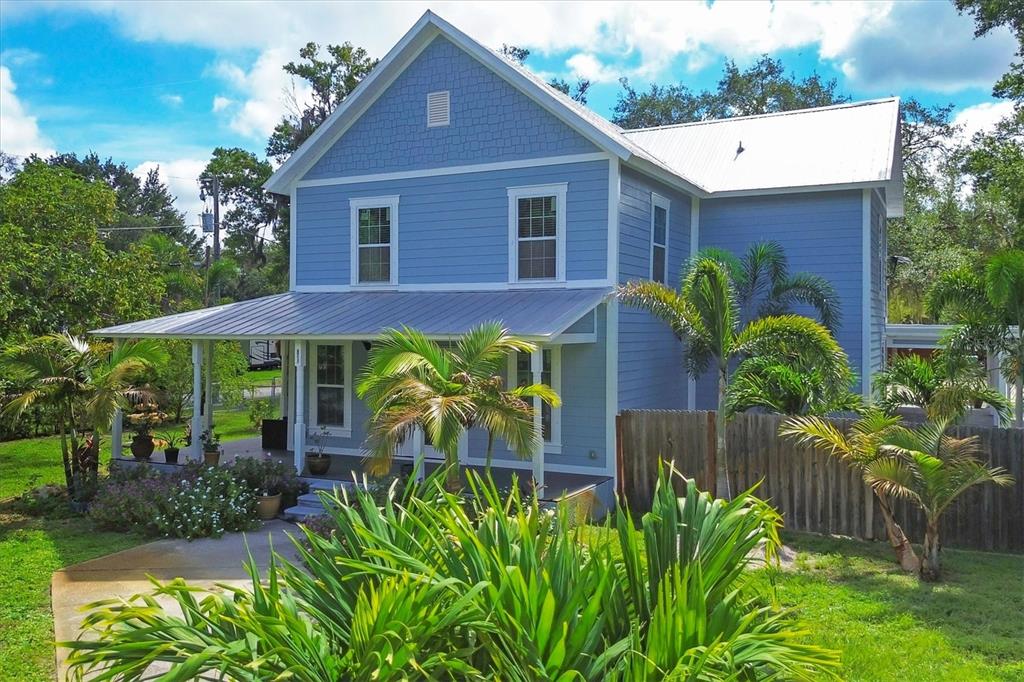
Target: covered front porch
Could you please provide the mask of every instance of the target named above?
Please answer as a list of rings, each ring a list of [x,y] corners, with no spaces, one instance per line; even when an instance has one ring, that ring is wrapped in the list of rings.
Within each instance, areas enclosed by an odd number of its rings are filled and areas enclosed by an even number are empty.
[[[264,438],[222,444],[223,457],[271,454],[289,460],[301,475],[310,476],[306,455],[320,453],[330,456],[330,469],[321,478],[345,481],[362,474],[369,409],[355,396],[355,386],[376,338],[383,329],[409,326],[438,341],[447,342],[484,321],[499,320],[513,333],[538,344],[532,354],[509,357],[508,385],[523,381],[549,384],[564,397],[562,409],[543,409],[539,397],[534,400],[534,424],[544,443],[525,461],[500,444],[495,450],[493,472],[499,483],[509,483],[515,473],[521,481],[535,483],[544,499],[555,499],[614,478],[614,432],[609,433],[605,414],[607,320],[604,301],[609,292],[601,289],[524,291],[450,292],[359,292],[289,293],[98,330],[94,334],[118,339],[151,337],[191,340],[193,378],[191,432],[194,436],[183,455],[194,460],[202,459],[201,433],[217,430],[212,416],[214,342],[257,338],[276,340],[282,360],[282,390],[278,396],[281,418]],[[423,475],[444,461],[418,429],[394,454],[392,473]],[[458,453],[462,466],[483,469],[487,434],[475,428],[461,438]],[[124,449],[122,414],[116,414],[111,439],[115,455]]]

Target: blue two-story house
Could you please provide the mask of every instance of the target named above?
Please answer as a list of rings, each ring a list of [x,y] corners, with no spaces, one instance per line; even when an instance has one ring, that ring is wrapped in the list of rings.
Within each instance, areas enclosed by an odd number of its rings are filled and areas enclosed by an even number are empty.
[[[612,295],[615,285],[641,277],[677,284],[683,262],[700,247],[719,246],[740,252],[754,241],[775,240],[784,247],[792,268],[828,277],[841,295],[842,323],[837,334],[866,390],[884,355],[886,218],[901,214],[902,185],[897,99],[886,99],[803,111],[632,131],[621,130],[428,11],[357,88],[265,185],[269,191],[291,198],[290,287],[288,293],[99,330],[104,337],[167,337],[193,340],[197,402],[204,359],[213,340],[278,339],[285,359],[283,410],[298,468],[313,436],[326,429],[325,451],[343,457],[361,456],[369,413],[354,394],[354,382],[379,331],[404,324],[443,340],[491,319],[540,344],[537,354],[510,359],[508,381],[541,380],[558,390],[564,405],[541,415],[544,449],[527,462],[500,448],[495,457],[507,468],[532,469],[538,480],[549,472],[615,477],[615,414],[629,408],[709,409],[715,404],[714,384],[690,381],[683,370],[683,347],[665,327],[646,313],[620,307]],[[483,463],[486,434],[471,431],[460,446],[460,459],[468,465]],[[400,458],[431,449],[421,436],[403,447]],[[197,403],[192,432],[203,427]]]

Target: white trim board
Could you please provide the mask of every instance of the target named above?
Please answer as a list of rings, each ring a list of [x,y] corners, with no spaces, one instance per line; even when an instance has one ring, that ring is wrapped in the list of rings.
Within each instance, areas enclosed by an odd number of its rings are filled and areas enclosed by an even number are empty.
[[[700,199],[696,197],[691,197],[690,229],[689,258],[693,258],[699,250]],[[696,380],[688,375],[687,382],[687,404],[689,410],[696,410]]]
[[[861,372],[862,394],[867,402],[871,400],[871,384],[873,376],[871,361],[871,266],[872,262],[871,253],[871,201],[872,191],[869,187],[862,190],[862,312],[861,316],[862,334]]]
[[[301,188],[352,184],[456,175],[518,169],[603,161],[610,158],[609,154],[602,152],[525,159],[499,162],[428,168],[406,171],[338,177],[322,178],[298,181],[295,186]]]
[[[534,281],[506,282],[432,283],[408,283],[390,287],[391,290],[406,292],[436,292],[457,291],[461,292],[519,290],[528,289],[588,289],[613,287],[613,283],[605,280],[567,280],[563,281],[543,280]],[[353,286],[349,284],[329,284],[325,285],[297,285],[290,290],[301,293],[320,292],[344,292],[366,289],[367,285]]]

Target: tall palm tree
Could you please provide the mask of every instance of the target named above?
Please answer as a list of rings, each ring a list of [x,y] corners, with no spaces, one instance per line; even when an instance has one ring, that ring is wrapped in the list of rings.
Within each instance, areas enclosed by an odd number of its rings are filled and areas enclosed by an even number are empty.
[[[665,322],[687,346],[686,365],[689,374],[696,379],[714,362],[718,381],[718,392],[716,422],[717,492],[719,496],[731,497],[726,448],[726,401],[730,380],[730,362],[752,357],[772,358],[798,370],[816,369],[829,389],[844,389],[849,385],[850,373],[846,356],[827,328],[810,318],[789,314],[770,315],[756,318],[745,324],[740,308],[741,294],[749,296],[759,290],[755,282],[771,280],[763,274],[764,267],[742,266],[718,253],[701,252],[690,263],[678,291],[653,281],[635,281],[619,287],[618,295],[625,304],[646,310]],[[801,301],[822,303],[819,309],[822,318],[837,319],[830,287],[821,287],[816,297],[800,295]],[[795,301],[798,292],[793,290],[789,293]]]
[[[900,406],[911,405],[923,409],[928,419],[955,421],[963,417],[971,406],[978,402],[986,403],[995,409],[1003,423],[1009,422],[1011,411],[1009,401],[1000,392],[988,386],[986,374],[973,356],[958,353],[944,352],[933,361],[917,355],[900,355],[892,358],[885,369],[875,375],[874,388],[879,405],[891,414],[895,414]]]
[[[1001,357],[1001,369],[1004,375],[1015,387],[1014,426],[1024,429],[1024,249],[1008,249],[991,256],[981,273],[965,268],[944,273],[929,292],[927,301],[929,312],[933,317],[949,316],[959,325],[946,340],[946,345],[953,351],[998,353]]]
[[[495,438],[502,438],[519,456],[528,457],[535,451],[540,435],[535,432],[532,407],[527,399],[537,396],[552,407],[560,406],[560,399],[551,388],[541,383],[506,389],[504,379],[510,353],[534,351],[535,345],[511,335],[499,323],[485,323],[469,331],[448,348],[411,329],[388,330],[375,342],[356,390],[371,410],[368,465],[371,472],[378,473],[388,470],[397,447],[418,427],[445,456],[449,490],[461,487],[458,458],[458,443],[463,433],[475,425],[488,431],[487,465],[489,469]]]
[[[898,428],[900,417],[887,415],[875,408],[871,408],[844,433],[832,422],[817,416],[802,416],[789,418],[780,427],[780,435],[793,438],[802,444],[821,448],[860,472],[865,481],[870,484],[868,471],[883,457],[882,447],[888,437]],[[882,514],[888,538],[901,567],[908,572],[919,572],[921,563],[909,540],[894,516],[890,491],[886,488],[872,486]]]
[[[91,344],[82,338],[63,333],[39,337],[6,349],[0,357],[0,366],[9,373],[18,389],[6,402],[2,412],[17,419],[32,405],[38,403],[53,406],[56,419],[55,427],[60,436],[63,465],[69,493],[76,502],[83,502],[95,475],[95,461],[84,466],[80,458],[83,451],[78,429],[81,424],[97,429],[109,428],[116,409],[127,407],[129,402],[145,397],[145,390],[137,383],[143,371],[166,361],[166,354],[155,340],[143,340],[125,343],[112,349],[106,344]]]
[[[881,448],[882,456],[869,464],[865,470],[865,479],[874,489],[888,496],[908,499],[918,506],[924,514],[926,523],[920,572],[922,579],[930,581],[938,580],[940,576],[940,520],[943,513],[960,495],[973,486],[989,483],[1004,486],[1013,484],[1013,478],[1003,468],[986,466],[976,457],[983,452],[977,437],[958,438],[945,434],[949,421],[929,422],[914,429],[896,427],[887,434]]]

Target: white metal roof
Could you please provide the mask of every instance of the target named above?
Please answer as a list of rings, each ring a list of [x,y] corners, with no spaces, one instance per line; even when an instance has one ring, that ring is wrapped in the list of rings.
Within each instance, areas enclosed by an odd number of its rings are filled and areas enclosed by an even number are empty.
[[[902,182],[898,151],[899,101],[897,97],[818,108],[625,131],[624,136],[641,145],[668,165],[677,173],[692,179],[714,195],[769,190]]]
[[[499,321],[514,334],[532,338],[550,339],[560,334],[602,302],[612,291],[607,288],[584,289],[539,289],[451,292],[354,291],[350,292],[291,292],[94,330],[93,335],[114,338],[134,338],[151,337],[204,339],[315,338],[372,339],[385,329],[409,326],[429,336],[451,336],[460,334],[484,322]]]

